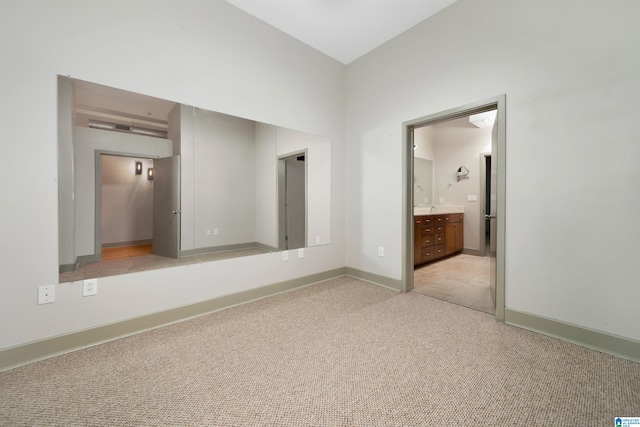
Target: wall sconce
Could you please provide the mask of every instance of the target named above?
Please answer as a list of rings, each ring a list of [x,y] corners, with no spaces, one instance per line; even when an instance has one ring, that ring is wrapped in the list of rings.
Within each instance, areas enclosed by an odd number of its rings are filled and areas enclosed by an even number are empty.
[[[457,171],[457,181],[459,181],[462,179],[468,179],[469,170],[465,166],[461,166]]]
[[[147,174],[148,180],[153,180],[153,168],[148,168],[148,172]]]
[[[135,164],[135,174],[137,175],[141,175],[142,173],[142,162],[140,161],[136,161]]]

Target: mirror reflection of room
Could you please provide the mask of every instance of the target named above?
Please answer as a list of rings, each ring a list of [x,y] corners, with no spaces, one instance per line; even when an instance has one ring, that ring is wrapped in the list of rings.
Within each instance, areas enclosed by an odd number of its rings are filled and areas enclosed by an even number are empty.
[[[495,116],[495,111],[488,113],[489,120],[480,121],[474,116],[467,116],[414,129],[414,290],[418,293],[493,314],[495,307],[490,288],[490,252],[487,248],[490,242],[489,223],[485,218],[488,210],[485,204],[489,199],[490,166],[493,124]]]
[[[330,142],[327,138],[66,77],[58,76],[59,106],[59,246],[60,282],[262,254],[286,249],[330,244]],[[305,191],[295,223],[302,234],[294,244],[283,247],[278,239],[288,225],[286,216],[283,224],[278,199],[278,161],[292,151],[305,152],[306,167],[296,184]]]

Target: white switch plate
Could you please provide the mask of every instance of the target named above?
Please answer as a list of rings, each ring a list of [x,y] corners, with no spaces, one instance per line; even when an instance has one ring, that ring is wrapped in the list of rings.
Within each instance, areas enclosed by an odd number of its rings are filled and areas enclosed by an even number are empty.
[[[384,257],[384,247],[379,247],[378,250],[378,256],[383,257]]]
[[[206,235],[211,235],[211,230],[206,230]]]
[[[44,286],[38,286],[38,304],[44,304],[51,303],[55,301],[55,285],[46,285]]]
[[[214,235],[219,235],[219,230],[220,229],[216,228],[214,230]]]
[[[289,257],[288,250],[287,252],[286,250],[282,252],[282,260],[284,261],[288,261]]]
[[[467,195],[467,201],[473,202],[477,201],[477,195]]]
[[[304,248],[300,248],[299,250],[298,248],[298,258],[300,259],[304,258]]]
[[[87,296],[96,295],[97,293],[97,288],[98,282],[96,278],[92,279],[87,279],[83,281],[83,296]]]
[[[320,240],[321,242],[320,237],[321,236],[317,236],[316,239],[316,244],[320,244]]]
[[[439,203],[442,204],[444,203],[444,198],[439,198]]]

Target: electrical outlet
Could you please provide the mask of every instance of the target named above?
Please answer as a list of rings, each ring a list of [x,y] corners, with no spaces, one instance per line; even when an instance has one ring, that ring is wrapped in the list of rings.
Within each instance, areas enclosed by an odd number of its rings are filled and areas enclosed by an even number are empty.
[[[44,304],[51,303],[55,301],[55,285],[46,285],[44,286],[38,286],[38,304]]]
[[[282,260],[284,261],[288,261],[289,257],[288,250],[287,252],[286,250],[282,252]]]
[[[97,279],[88,279],[83,281],[83,296],[87,296],[96,295],[97,293]]]
[[[298,259],[300,259],[304,258],[304,248],[299,248],[298,251]]]
[[[206,234],[207,236],[211,235],[211,230],[206,230]]]
[[[216,228],[214,230],[214,235],[217,235],[215,236],[219,235],[219,230],[220,229]]]
[[[384,246],[383,248],[382,246],[378,248],[378,256],[380,257],[384,257]]]

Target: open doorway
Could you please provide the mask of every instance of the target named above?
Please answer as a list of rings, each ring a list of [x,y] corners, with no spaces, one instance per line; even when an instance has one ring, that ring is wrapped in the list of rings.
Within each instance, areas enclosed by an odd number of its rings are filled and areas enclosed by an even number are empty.
[[[150,249],[154,255],[172,258],[180,258],[180,156],[163,157],[151,159],[126,153],[105,152],[96,150],[95,205],[94,258],[92,262],[105,260],[103,253],[114,247],[122,248],[120,257],[133,257],[147,254]]]
[[[98,214],[96,223],[100,225],[100,232],[96,240],[96,246],[100,251],[101,255],[100,259],[104,261],[122,258],[127,258],[152,254],[153,247],[153,160],[151,159],[120,155],[100,154],[100,193],[96,213]]]
[[[466,258],[485,262],[481,267],[481,276],[488,280],[487,294],[491,301],[491,310],[499,321],[504,319],[504,211],[505,183],[504,179],[505,163],[505,95],[413,120],[404,124],[404,163],[405,167],[404,192],[404,222],[405,250],[403,254],[403,292],[415,290],[417,282],[414,276],[415,264],[445,266],[445,261],[462,261]],[[417,147],[414,133],[416,129],[458,120],[469,120],[469,116],[485,113],[492,110],[496,111],[496,122],[490,131],[491,148],[477,151],[472,159],[461,161],[451,155],[443,162],[439,166],[437,159],[433,162],[434,176],[438,174],[438,167],[442,168],[439,181],[434,182],[432,206],[418,206],[421,200],[416,200],[414,181],[415,176],[414,153]],[[417,256],[420,243],[416,244],[421,225],[415,226],[414,215],[418,209],[420,214],[440,214],[445,222],[458,220],[464,230],[468,240],[475,240],[474,245],[466,245],[452,257],[450,253],[443,254],[434,262],[424,256],[430,256],[431,250]],[[481,256],[486,252],[484,248],[486,223],[485,214],[490,220],[491,242],[495,244],[494,250],[489,250],[486,257]],[[467,176],[475,173],[475,187],[472,191],[459,183],[468,183]],[[491,171],[486,171],[487,159],[481,156],[482,161],[478,162],[479,155],[490,150]],[[490,192],[485,197],[486,181],[481,175],[488,175],[492,180]],[[486,214],[484,202],[488,198],[491,202],[491,211]],[[459,207],[464,209],[450,215],[446,208]],[[463,267],[451,266],[448,273],[462,271]],[[431,244],[427,237],[423,244]],[[472,273],[471,278],[475,279],[478,274]],[[475,267],[466,266],[472,272]],[[454,199],[454,207],[449,199]],[[453,280],[449,273],[448,279]]]
[[[488,118],[482,121],[476,120],[478,115],[465,116],[414,129],[414,229],[416,233],[414,255],[419,254],[414,263],[414,292],[492,314],[496,312],[490,286],[490,261],[484,248],[484,231],[485,225],[483,200],[485,200],[486,182],[485,164],[479,164],[478,159],[482,153],[491,150],[491,132],[495,116],[495,109],[480,114]],[[425,188],[435,195],[435,200],[426,204],[416,191],[416,187]],[[422,170],[425,162],[430,162],[428,177]]]
[[[278,162],[279,226],[279,250],[286,250],[307,247],[307,202],[306,198],[307,192],[307,151],[281,157]]]

